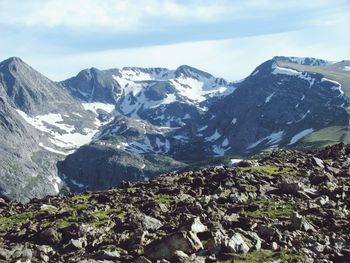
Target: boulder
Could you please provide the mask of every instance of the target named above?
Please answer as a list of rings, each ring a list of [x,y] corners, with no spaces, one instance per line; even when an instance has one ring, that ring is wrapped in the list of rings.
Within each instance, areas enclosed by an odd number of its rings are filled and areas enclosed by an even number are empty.
[[[40,232],[35,236],[35,239],[36,243],[46,245],[55,245],[59,243],[61,239],[61,234],[57,232],[57,230],[53,228],[47,228]]]
[[[207,231],[209,229],[201,222],[199,217],[194,217],[196,218],[189,219],[184,225],[180,227],[180,231],[190,231],[194,233],[199,233]]]
[[[176,251],[181,251],[187,254],[190,254],[198,251],[204,247],[198,237],[193,232],[189,231],[188,232],[184,231],[180,231],[175,233],[174,233],[152,242],[145,247],[145,254],[147,258],[153,261],[164,259],[170,260],[173,256]]]
[[[310,223],[302,216],[297,213],[294,213],[291,218],[291,226],[293,229],[305,231],[316,232],[316,230],[312,224]]]
[[[234,234],[229,240],[225,241],[225,246],[229,253],[247,253],[253,246],[252,242],[241,234],[239,233],[234,233]]]

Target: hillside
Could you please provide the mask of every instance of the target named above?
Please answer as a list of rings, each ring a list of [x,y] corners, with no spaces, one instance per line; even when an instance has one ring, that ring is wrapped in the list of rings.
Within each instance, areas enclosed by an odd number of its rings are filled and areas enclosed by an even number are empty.
[[[258,161],[240,161],[235,168],[215,167],[193,172],[175,173],[165,174],[147,182],[122,182],[120,187],[100,192],[89,192],[64,196],[51,196],[41,200],[33,200],[25,205],[0,199],[0,261],[5,262],[76,262],[158,262],[215,262],[278,262],[343,262],[347,262],[350,257],[350,185],[349,164],[350,145],[339,144],[312,152],[303,152],[280,150]]]

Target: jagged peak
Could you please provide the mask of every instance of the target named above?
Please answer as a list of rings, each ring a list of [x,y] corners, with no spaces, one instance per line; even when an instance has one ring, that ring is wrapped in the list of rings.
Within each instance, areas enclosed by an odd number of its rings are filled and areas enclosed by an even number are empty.
[[[188,77],[192,77],[197,75],[207,77],[205,78],[210,78],[214,77],[212,75],[208,73],[193,67],[186,65],[180,65],[175,71],[175,75],[178,76],[183,75]]]
[[[303,65],[316,66],[325,66],[331,64],[333,64],[333,62],[322,59],[311,57],[304,57],[286,56],[276,56],[272,58],[273,61],[278,62],[287,62],[295,64]]]
[[[5,66],[6,64],[6,68],[7,67],[11,65],[24,65],[28,66],[28,64],[24,62],[21,58],[17,57],[13,56],[15,57],[10,57],[7,59],[1,62],[0,61],[0,65]]]
[[[9,63],[13,62],[20,63],[24,63],[24,62],[20,57],[12,56],[14,57],[10,57],[5,60],[1,62],[1,64],[4,63]]]

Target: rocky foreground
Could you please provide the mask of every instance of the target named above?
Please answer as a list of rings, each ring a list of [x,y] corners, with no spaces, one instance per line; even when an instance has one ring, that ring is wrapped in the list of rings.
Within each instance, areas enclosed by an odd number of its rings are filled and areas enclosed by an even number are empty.
[[[270,156],[258,161],[242,161],[232,168],[218,167],[179,174],[173,173],[163,175],[149,182],[125,182],[118,189],[77,195],[47,197],[42,200],[33,200],[26,205],[0,200],[0,262],[196,262],[350,262],[350,145],[339,144],[319,151],[307,153],[286,150],[273,152]]]

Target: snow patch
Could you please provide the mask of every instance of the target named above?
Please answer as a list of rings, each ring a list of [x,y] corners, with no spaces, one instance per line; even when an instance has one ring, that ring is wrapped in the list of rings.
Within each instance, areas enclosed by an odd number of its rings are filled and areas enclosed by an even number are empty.
[[[230,159],[230,163],[233,167],[234,166],[238,163],[242,161],[244,159]]]
[[[227,138],[224,138],[226,139],[222,142],[221,146],[222,144],[222,147],[227,147],[229,144],[229,142]]]
[[[254,76],[259,73],[259,70],[254,71],[251,75],[252,76]]]
[[[48,133],[50,141],[57,146],[61,148],[67,148],[70,150],[73,148],[77,148],[82,145],[90,143],[93,137],[97,130],[89,129],[84,129],[84,133],[75,132],[75,127],[64,123],[61,114],[52,114],[40,115],[33,117],[29,116],[24,112],[17,109],[17,111],[25,121],[37,129],[44,132]],[[58,131],[53,130],[50,126],[54,126],[61,130],[65,130],[65,133]],[[56,151],[57,154],[58,152],[50,147],[50,152]],[[49,148],[47,146],[47,151]],[[40,147],[44,147],[43,145]]]
[[[275,92],[271,93],[265,100],[265,103],[268,103],[274,95],[276,93]]]
[[[300,132],[294,136],[292,138],[289,144],[287,145],[291,145],[295,143],[307,135],[313,132],[315,130],[312,128],[308,128],[310,129],[306,129]]]
[[[80,188],[83,188],[84,186],[84,184],[79,183],[73,179],[70,179],[71,182],[75,185]]]
[[[48,151],[62,155],[67,155],[71,153],[72,153],[72,151],[68,152],[65,152],[59,151],[50,147],[43,145],[42,141],[41,143],[40,141],[39,146]]]
[[[280,132],[275,132],[270,134],[270,135],[263,138],[251,144],[247,147],[247,149],[251,149],[254,148],[264,141],[267,140],[267,145],[271,145],[279,143],[282,139],[284,134],[284,131],[278,131]]]
[[[273,72],[272,70],[272,74],[277,75],[275,74],[280,74],[292,76],[297,76],[301,74],[301,72],[291,69],[287,68],[279,67],[280,66],[275,66]]]
[[[208,125],[206,125],[198,129],[198,133],[199,132],[206,130],[208,127]]]
[[[212,142],[216,140],[221,137],[221,135],[217,130],[217,128],[214,133],[212,133],[214,134],[210,136],[205,138],[206,140],[207,141]]]
[[[87,110],[94,112],[97,116],[98,115],[97,110],[103,110],[109,113],[110,113],[114,110],[115,106],[114,104],[109,104],[97,102],[93,102],[89,103],[82,103],[84,109]]]

